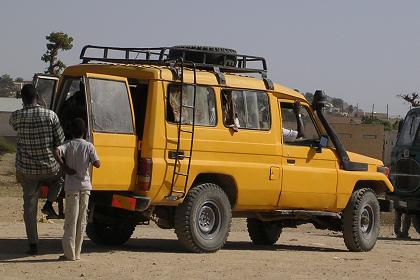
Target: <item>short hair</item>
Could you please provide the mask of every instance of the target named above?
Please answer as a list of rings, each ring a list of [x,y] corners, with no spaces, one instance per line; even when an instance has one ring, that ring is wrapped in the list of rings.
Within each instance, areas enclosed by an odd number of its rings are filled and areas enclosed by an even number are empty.
[[[86,131],[86,125],[83,119],[79,118],[76,118],[71,121],[71,126],[70,130],[73,137],[78,138],[82,137]]]
[[[21,90],[21,94],[22,100],[25,105],[31,104],[37,97],[37,91],[33,84],[27,84],[23,86]]]

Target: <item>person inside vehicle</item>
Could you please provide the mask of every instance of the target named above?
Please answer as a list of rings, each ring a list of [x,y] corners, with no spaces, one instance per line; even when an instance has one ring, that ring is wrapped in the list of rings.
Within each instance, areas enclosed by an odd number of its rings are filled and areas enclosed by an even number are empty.
[[[304,127],[301,113],[300,112],[301,108],[301,104],[299,100],[298,100],[294,102],[293,107],[293,111],[296,119],[297,129],[298,130],[288,129],[283,127],[282,130],[283,138],[284,142],[292,142],[296,140],[296,139],[303,138],[304,136]]]
[[[72,137],[70,129],[71,121],[76,118],[81,118],[86,124],[87,122],[86,97],[85,96],[84,83],[80,80],[79,87],[79,91],[77,91],[71,96],[63,102],[62,108],[59,114],[59,118],[62,124],[66,140],[72,139]]]

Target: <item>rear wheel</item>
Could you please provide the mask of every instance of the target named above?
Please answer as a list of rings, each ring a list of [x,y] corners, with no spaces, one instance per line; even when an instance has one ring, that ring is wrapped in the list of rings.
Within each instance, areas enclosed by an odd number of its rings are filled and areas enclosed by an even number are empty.
[[[217,185],[210,183],[206,183],[194,187],[190,190],[182,203],[177,208],[175,214],[175,232],[179,240],[187,250],[197,253],[207,253],[214,252],[222,248],[226,241],[229,233],[231,222],[231,206],[227,196],[223,190]]]
[[[278,240],[282,231],[282,227],[278,223],[272,222],[266,222],[253,218],[247,218],[247,224],[248,232],[253,244],[258,245],[274,245]]]
[[[135,229],[135,225],[131,224],[120,223],[118,224],[114,223],[114,224],[99,222],[93,222],[87,224],[86,231],[87,235],[94,243],[104,245],[110,245],[114,246],[123,244],[129,240]]]
[[[351,251],[357,252],[366,251],[370,251],[374,246],[377,240],[379,234],[380,216],[380,210],[379,203],[375,194],[371,189],[365,188],[354,191],[347,206],[343,212],[342,221],[344,241],[347,248]]]

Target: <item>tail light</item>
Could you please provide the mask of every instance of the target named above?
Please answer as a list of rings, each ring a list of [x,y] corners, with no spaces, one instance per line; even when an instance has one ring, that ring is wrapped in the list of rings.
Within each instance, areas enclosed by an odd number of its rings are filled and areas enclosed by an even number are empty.
[[[42,198],[47,198],[48,196],[48,186],[46,185],[42,185],[40,188],[40,190],[39,197]]]
[[[152,163],[152,159],[148,158],[140,158],[138,164],[138,173],[137,182],[138,190],[143,191],[148,191],[150,188],[151,184],[152,168],[153,164]]]
[[[384,166],[379,166],[381,167],[377,167],[377,172],[383,173],[383,174],[389,178],[390,173],[390,169],[388,167]]]

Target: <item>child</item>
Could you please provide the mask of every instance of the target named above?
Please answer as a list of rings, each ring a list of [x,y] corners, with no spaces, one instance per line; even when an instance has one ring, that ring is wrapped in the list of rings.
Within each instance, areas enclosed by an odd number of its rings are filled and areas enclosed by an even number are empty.
[[[66,174],[64,187],[66,204],[65,211],[65,216],[64,233],[62,243],[64,254],[60,259],[75,260],[79,260],[87,218],[86,216],[90,192],[92,188],[89,173],[89,167],[91,163],[96,168],[100,168],[100,162],[93,145],[83,139],[86,129],[85,123],[80,117],[72,120],[70,129],[73,139],[58,147],[54,152],[54,156]]]

